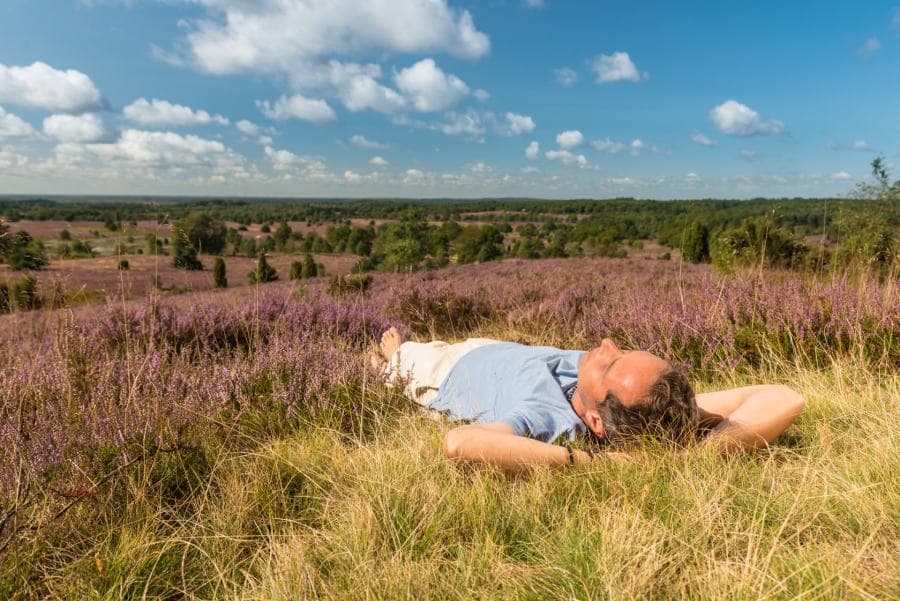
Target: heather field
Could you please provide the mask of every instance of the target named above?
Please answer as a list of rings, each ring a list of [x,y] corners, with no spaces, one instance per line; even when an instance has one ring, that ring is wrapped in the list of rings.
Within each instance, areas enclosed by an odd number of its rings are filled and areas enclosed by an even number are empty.
[[[366,294],[336,290],[323,278],[131,300],[113,294],[105,304],[0,315],[0,599],[658,599],[892,599],[900,593],[900,376],[900,297],[894,280],[755,270],[725,276],[705,265],[631,258],[507,260],[404,275],[376,274]],[[794,426],[769,449],[750,456],[723,458],[707,452],[646,448],[618,460],[557,472],[542,469],[521,477],[447,463],[441,456],[441,438],[449,426],[423,414],[365,370],[365,351],[389,324],[415,339],[481,336],[583,349],[609,335],[626,348],[648,349],[690,369],[699,391],[763,382],[786,383],[804,395],[807,407]]]

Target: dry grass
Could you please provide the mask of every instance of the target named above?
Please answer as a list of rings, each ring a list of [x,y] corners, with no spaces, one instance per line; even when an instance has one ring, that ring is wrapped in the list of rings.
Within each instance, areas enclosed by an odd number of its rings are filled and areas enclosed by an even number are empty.
[[[110,497],[80,507],[57,536],[48,536],[19,551],[41,557],[17,580],[41,585],[8,592],[14,598],[105,599],[183,598],[194,599],[591,599],[679,598],[690,599],[894,599],[900,582],[897,422],[900,381],[895,377],[875,378],[858,365],[839,363],[824,371],[797,370],[788,366],[752,377],[703,384],[703,390],[755,381],[789,381],[806,397],[808,408],[793,429],[771,450],[747,458],[727,459],[697,452],[679,456],[651,449],[624,463],[602,463],[563,472],[538,471],[525,478],[509,478],[487,469],[470,469],[448,464],[438,453],[445,426],[413,413],[384,412],[370,436],[356,437],[312,425],[287,436],[242,445],[242,450],[206,448],[202,459],[165,457],[134,471]],[[377,390],[360,401],[375,406],[386,403],[385,391]],[[191,494],[171,491],[179,473]]]

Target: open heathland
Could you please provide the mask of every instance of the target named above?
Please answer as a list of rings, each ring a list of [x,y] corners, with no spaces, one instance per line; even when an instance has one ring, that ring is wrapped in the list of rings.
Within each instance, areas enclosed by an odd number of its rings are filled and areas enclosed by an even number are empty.
[[[215,599],[386,598],[390,599],[893,598],[900,589],[900,466],[897,443],[900,408],[900,298],[894,280],[755,269],[724,275],[706,265],[634,259],[503,260],[410,274],[377,274],[366,286],[337,286],[321,278],[107,303],[0,315],[0,597],[15,599]],[[538,470],[520,477],[448,463],[441,455],[441,437],[448,428],[378,381],[365,369],[365,351],[389,324],[416,339],[482,337],[587,349],[609,335],[626,347],[648,349],[692,370],[698,392],[761,382],[786,383],[806,397],[806,409],[792,428],[770,448],[750,456],[724,458],[694,449],[679,453],[651,444],[621,461],[602,461],[567,471]]]

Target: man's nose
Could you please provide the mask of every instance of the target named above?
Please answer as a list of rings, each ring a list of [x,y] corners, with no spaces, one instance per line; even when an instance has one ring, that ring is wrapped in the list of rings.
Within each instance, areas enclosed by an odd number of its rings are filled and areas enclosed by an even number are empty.
[[[618,347],[612,339],[608,338],[604,338],[601,343],[601,348],[605,353],[609,353],[613,355],[617,355],[621,353],[620,349]]]

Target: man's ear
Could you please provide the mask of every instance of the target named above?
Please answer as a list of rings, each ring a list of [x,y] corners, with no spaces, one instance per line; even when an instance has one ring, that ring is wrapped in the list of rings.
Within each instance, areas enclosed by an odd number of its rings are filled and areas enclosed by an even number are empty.
[[[584,420],[589,429],[596,435],[601,438],[605,438],[605,430],[602,418],[596,409],[590,409],[585,412]]]

